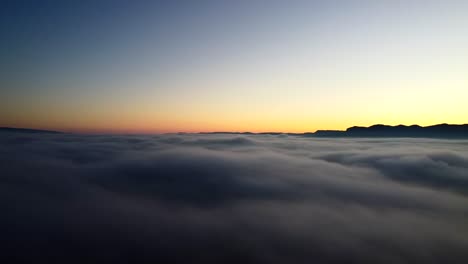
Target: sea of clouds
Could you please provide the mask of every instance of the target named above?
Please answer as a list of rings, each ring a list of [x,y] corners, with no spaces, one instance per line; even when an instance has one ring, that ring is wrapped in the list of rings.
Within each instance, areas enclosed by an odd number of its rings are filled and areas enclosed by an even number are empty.
[[[170,135],[136,136],[53,134],[26,134],[4,133],[0,135],[0,224],[1,258],[15,261],[61,263],[324,263],[467,263],[468,255],[468,140],[311,138],[281,135]]]

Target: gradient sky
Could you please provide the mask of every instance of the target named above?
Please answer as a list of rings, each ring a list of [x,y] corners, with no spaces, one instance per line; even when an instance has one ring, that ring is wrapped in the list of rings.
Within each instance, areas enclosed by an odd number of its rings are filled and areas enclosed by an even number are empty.
[[[19,1],[1,1],[0,19],[0,126],[28,127],[83,132],[119,132],[130,133],[220,131],[277,131],[298,132],[322,129],[343,129],[352,125],[405,124],[468,123],[468,1],[370,1],[55,1]]]

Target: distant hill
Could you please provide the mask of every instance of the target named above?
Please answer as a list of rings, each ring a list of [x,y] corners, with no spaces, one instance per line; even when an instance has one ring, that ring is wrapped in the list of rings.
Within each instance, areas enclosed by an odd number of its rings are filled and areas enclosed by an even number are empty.
[[[315,132],[295,133],[267,132],[262,133],[242,132],[224,132],[200,133],[203,134],[230,134],[253,135],[276,135],[283,134],[293,136],[318,137],[406,137],[429,138],[468,138],[468,124],[457,125],[447,124],[441,124],[423,127],[424,126],[414,125],[409,126],[401,125],[393,126],[379,124],[368,127],[353,126],[343,131],[341,130],[319,130]]]
[[[439,138],[468,138],[468,124],[459,125],[441,124],[423,127],[418,125],[404,126],[406,125],[391,126],[379,124],[368,127],[364,127],[354,126],[349,128],[345,131],[326,131],[320,130],[312,134],[311,136],[320,137],[416,137]]]
[[[368,127],[353,126],[345,130],[319,130],[315,132],[295,133],[269,132],[254,133],[252,132],[203,132],[198,134],[226,134],[249,135],[284,135],[310,137],[402,137],[425,138],[468,138],[468,124],[455,125],[453,124],[441,124],[422,127],[424,126],[414,125],[409,126],[401,125],[393,126],[379,124]],[[24,128],[0,127],[0,133],[4,132],[17,133],[50,134],[59,134],[64,132],[55,131]]]
[[[56,134],[62,133],[64,132],[46,130],[42,130],[25,128],[20,128],[4,127],[0,127],[0,134],[1,132],[20,133],[32,133],[37,134],[41,133]]]

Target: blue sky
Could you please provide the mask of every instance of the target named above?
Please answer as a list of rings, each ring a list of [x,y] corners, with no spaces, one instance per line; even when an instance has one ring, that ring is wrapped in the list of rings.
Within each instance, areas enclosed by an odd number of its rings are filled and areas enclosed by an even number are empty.
[[[0,124],[15,126],[29,126],[78,131],[120,131],[147,132],[233,130],[272,131],[312,131],[318,129],[341,129],[351,125],[369,125],[375,123],[431,124],[440,122],[463,123],[468,111],[465,101],[468,96],[468,50],[468,2],[462,1],[164,1],[3,1],[1,11],[0,63],[2,87]]]

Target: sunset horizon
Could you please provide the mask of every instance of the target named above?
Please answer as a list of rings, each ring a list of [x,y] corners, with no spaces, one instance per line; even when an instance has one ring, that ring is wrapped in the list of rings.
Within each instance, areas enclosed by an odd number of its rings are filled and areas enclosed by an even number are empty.
[[[1,0],[0,11],[0,263],[131,264],[147,263],[222,264],[467,264],[468,253],[468,0],[77,0]]]
[[[344,131],[349,128],[354,127],[368,127],[377,125],[394,126],[420,126],[422,127],[440,125],[468,125],[468,122],[462,123],[453,123],[445,122],[424,124],[410,123],[401,123],[385,124],[381,122],[375,122],[377,123],[365,124],[353,124],[348,126],[336,128],[325,127],[317,129],[305,130],[284,130],[266,129],[262,130],[246,129],[217,129],[195,130],[168,130],[164,131],[152,130],[143,130],[139,129],[133,130],[107,129],[63,129],[59,127],[55,128],[56,127],[23,126],[13,125],[0,125],[0,128],[30,129],[37,130],[53,131],[65,133],[90,134],[113,134],[117,135],[122,134],[147,135],[156,134],[198,133],[216,133],[220,132],[227,133],[252,133],[256,134],[269,133],[295,133],[299,134],[306,133],[314,133],[318,131]]]
[[[385,1],[366,1],[362,3],[335,4],[325,1],[295,1],[287,4],[280,1],[225,3],[176,4],[163,1],[142,1],[136,4],[103,2],[63,3],[16,3],[8,1],[2,8],[3,33],[1,70],[0,125],[86,132],[123,132],[142,133],[227,131],[277,131],[300,132],[328,129],[343,129],[354,125],[391,124],[409,124],[465,123],[468,115],[468,74],[468,44],[466,2],[413,1],[403,4]]]

